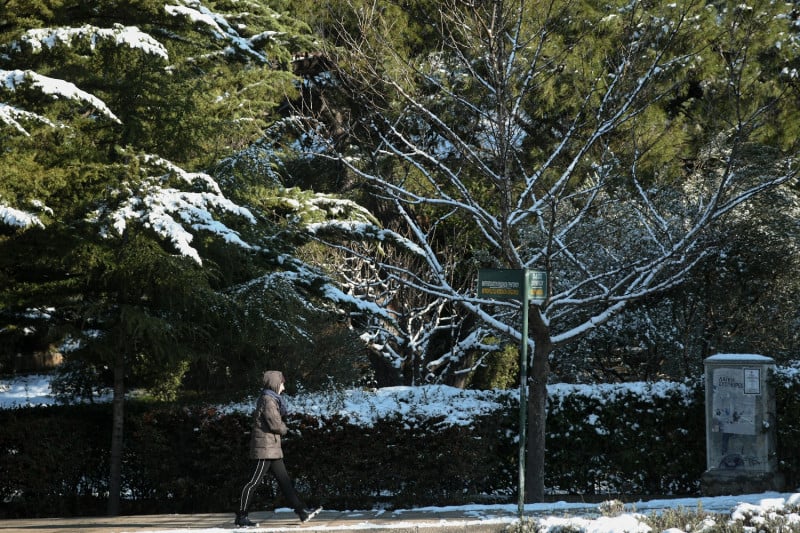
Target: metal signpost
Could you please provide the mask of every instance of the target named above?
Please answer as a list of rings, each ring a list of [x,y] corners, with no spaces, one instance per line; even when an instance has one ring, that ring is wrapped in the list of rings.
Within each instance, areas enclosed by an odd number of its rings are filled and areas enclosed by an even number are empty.
[[[522,301],[522,317],[520,359],[519,423],[520,427],[519,460],[519,483],[518,510],[520,518],[524,516],[526,432],[527,428],[527,368],[528,324],[529,302],[540,304],[545,301],[547,294],[547,276],[546,271],[514,269],[480,269],[478,275],[478,297],[502,300],[513,299]]]

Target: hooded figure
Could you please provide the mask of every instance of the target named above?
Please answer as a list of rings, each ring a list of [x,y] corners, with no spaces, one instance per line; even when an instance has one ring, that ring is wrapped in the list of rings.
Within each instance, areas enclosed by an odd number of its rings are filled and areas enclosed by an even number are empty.
[[[281,443],[281,437],[287,433],[288,429],[283,419],[287,412],[286,402],[282,396],[285,380],[283,374],[279,371],[266,371],[263,375],[263,390],[253,414],[253,422],[250,445],[250,459],[283,459],[283,453]]]
[[[249,519],[247,509],[253,492],[260,484],[264,476],[268,471],[272,472],[281,490],[302,522],[307,522],[322,509],[307,509],[297,493],[284,465],[281,439],[288,431],[284,418],[287,414],[287,406],[282,394],[285,387],[285,379],[281,371],[266,371],[263,375],[263,389],[254,410],[249,453],[250,459],[255,460],[255,470],[251,478],[245,485],[242,491],[239,510],[236,514],[235,525],[241,527],[258,526]]]

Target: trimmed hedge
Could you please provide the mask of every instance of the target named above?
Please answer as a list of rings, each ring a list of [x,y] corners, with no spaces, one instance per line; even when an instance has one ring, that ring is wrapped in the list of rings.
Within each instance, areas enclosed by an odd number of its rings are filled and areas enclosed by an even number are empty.
[[[704,392],[702,384],[658,382],[641,388],[631,388],[623,384],[570,388],[562,394],[551,392],[547,430],[547,487],[574,494],[622,494],[685,495],[698,493],[700,475],[706,470]]]
[[[285,446],[287,468],[307,502],[332,509],[405,508],[417,506],[516,501],[518,404],[513,394],[498,394],[499,410],[475,419],[470,426],[445,425],[441,418],[407,420],[394,415],[363,428],[336,417],[320,419],[309,416],[291,416]],[[552,386],[548,419],[546,486],[560,495],[697,495],[700,476],[705,469],[704,398],[702,383],[655,383],[647,386]],[[224,414],[210,406],[157,405],[131,402],[126,408],[126,442],[123,470],[123,514],[229,512],[236,508],[241,488],[252,472],[247,456],[249,414],[243,413]],[[0,411],[0,518],[99,515],[105,512],[110,434],[110,405],[19,408]],[[790,489],[800,484],[800,372],[779,370],[776,377],[779,461]],[[271,479],[257,494],[251,509],[287,506]]]
[[[36,408],[0,410],[0,503],[0,516],[15,517],[93,515],[103,514],[104,501],[99,501],[96,495],[107,493],[108,462],[111,427],[108,407],[93,406],[84,408],[70,407]]]
[[[776,444],[779,469],[786,477],[786,489],[800,491],[800,363],[796,366],[791,368],[783,367],[778,367],[774,382],[776,394],[777,416],[777,431]]]

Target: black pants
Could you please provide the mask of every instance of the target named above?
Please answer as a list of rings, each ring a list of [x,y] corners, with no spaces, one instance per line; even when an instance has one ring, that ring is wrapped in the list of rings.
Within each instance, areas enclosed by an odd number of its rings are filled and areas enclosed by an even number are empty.
[[[252,494],[263,478],[267,471],[271,471],[279,485],[280,488],[289,503],[295,511],[300,511],[304,509],[305,505],[299,497],[290,479],[284,464],[283,459],[260,459],[256,461],[255,470],[251,478],[245,485],[242,491],[240,505],[240,512],[246,512],[251,499]]]

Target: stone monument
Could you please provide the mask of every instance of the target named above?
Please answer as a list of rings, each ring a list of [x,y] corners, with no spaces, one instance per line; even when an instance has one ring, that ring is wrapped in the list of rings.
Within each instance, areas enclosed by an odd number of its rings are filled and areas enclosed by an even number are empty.
[[[719,354],[705,359],[705,393],[707,469],[701,478],[701,493],[711,496],[762,492],[783,489],[783,476],[778,472],[776,453],[776,417],[775,396],[771,378],[775,367],[773,358],[760,355],[744,354]]]

